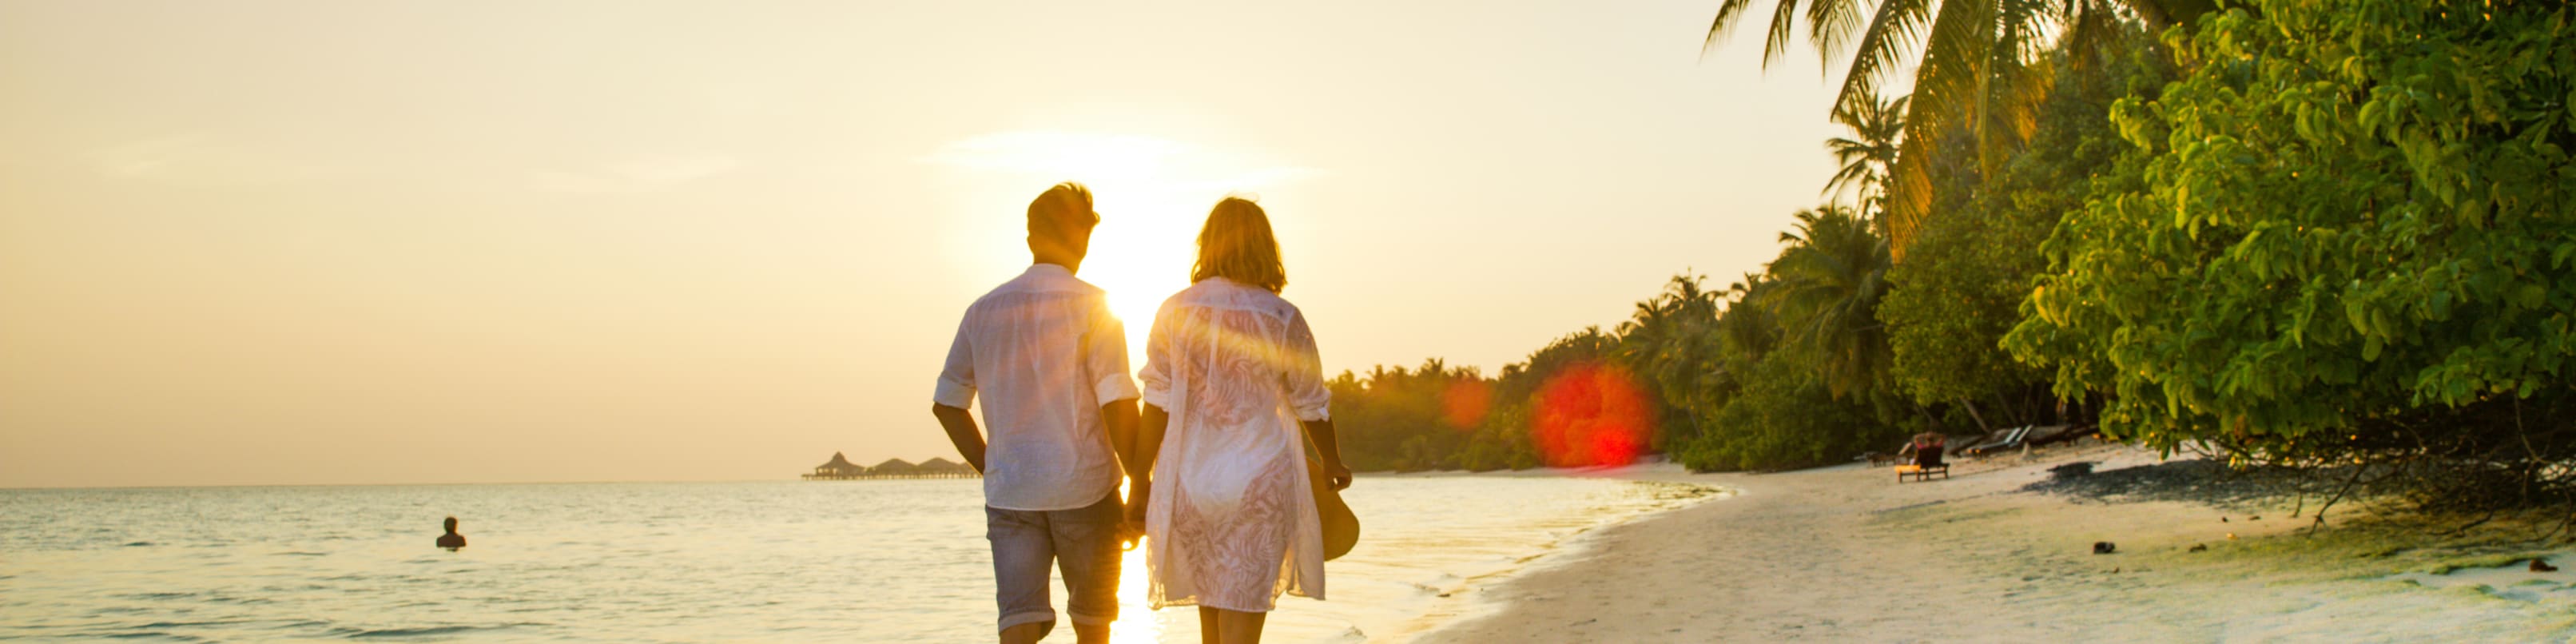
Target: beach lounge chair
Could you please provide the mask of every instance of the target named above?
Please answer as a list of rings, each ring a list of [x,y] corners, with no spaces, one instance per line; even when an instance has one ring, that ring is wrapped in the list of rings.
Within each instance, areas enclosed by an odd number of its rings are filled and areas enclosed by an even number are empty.
[[[2087,425],[2061,425],[2038,428],[2024,441],[2037,447],[2061,443],[2070,443],[2095,434],[2098,429]]]
[[[1898,482],[1902,483],[1910,476],[1919,481],[1928,481],[1930,477],[1936,474],[1945,479],[1949,477],[1947,464],[1942,459],[1944,446],[1935,445],[1916,450],[1914,463],[1895,467]]]
[[[2025,426],[2001,432],[2002,436],[1967,448],[1961,453],[1976,456],[2021,447],[2035,427]]]

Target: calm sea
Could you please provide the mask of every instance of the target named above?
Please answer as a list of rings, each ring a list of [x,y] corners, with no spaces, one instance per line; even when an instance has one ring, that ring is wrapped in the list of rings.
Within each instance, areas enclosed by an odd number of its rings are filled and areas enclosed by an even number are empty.
[[[622,642],[991,641],[994,612],[978,480],[188,488],[0,491],[0,639],[43,641],[343,641]],[[1696,488],[1579,478],[1363,477],[1346,497],[1365,523],[1366,537],[1353,553],[1328,565],[1329,603],[1286,597],[1270,621],[1270,641],[1399,641],[1475,608],[1450,593],[1496,581],[1580,530],[1697,497]],[[1151,615],[1142,607],[1142,550],[1128,557],[1120,642],[1196,641],[1195,612],[1184,608]],[[441,517],[457,515],[472,546],[456,553],[433,548]],[[1060,629],[1049,641],[1071,641],[1070,629]]]

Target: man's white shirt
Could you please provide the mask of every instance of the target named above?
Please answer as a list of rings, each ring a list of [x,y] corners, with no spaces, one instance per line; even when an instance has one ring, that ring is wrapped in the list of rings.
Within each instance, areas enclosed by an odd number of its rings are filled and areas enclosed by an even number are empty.
[[[987,443],[984,483],[987,506],[1003,509],[1040,511],[1082,508],[1113,494],[1122,475],[1099,411],[1103,403],[1139,397],[1129,373],[1123,325],[1109,311],[1104,291],[1077,278],[1064,266],[1040,263],[978,299],[965,313],[933,395],[935,403],[968,410],[979,397]]]

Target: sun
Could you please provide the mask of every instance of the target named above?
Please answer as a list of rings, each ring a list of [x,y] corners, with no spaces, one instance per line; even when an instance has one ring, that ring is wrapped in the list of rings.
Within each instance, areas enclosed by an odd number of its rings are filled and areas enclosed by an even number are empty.
[[[1160,302],[1186,286],[1195,253],[1194,237],[1208,210],[1223,196],[1275,186],[1307,173],[1300,168],[1261,161],[1261,156],[1143,135],[1055,130],[1012,130],[973,137],[946,145],[927,160],[968,173],[974,179],[961,184],[1001,194],[1033,194],[1058,181],[1076,181],[1090,187],[1101,219],[1078,277],[1107,290],[1111,311],[1125,324],[1132,367],[1142,369],[1147,335]],[[1025,263],[1025,255],[1001,259]]]

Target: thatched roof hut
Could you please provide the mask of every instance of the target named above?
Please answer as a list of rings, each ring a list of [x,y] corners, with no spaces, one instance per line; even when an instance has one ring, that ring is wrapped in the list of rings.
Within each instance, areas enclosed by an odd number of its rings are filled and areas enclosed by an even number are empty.
[[[835,452],[829,461],[814,468],[812,472],[802,477],[811,480],[835,480],[860,478],[869,475],[868,469],[851,462],[841,452]]]
[[[867,469],[869,475],[878,477],[901,476],[911,476],[919,474],[919,466],[897,458],[888,460]]]
[[[849,461],[843,453],[835,452],[828,462],[815,468],[815,474],[838,474],[853,475],[867,472],[866,468]]]
[[[917,475],[928,477],[969,477],[978,476],[979,472],[970,466],[965,464],[949,461],[943,458],[933,458],[916,466]]]
[[[940,458],[934,458],[917,465],[898,459],[891,459],[872,467],[863,467],[848,461],[844,454],[836,452],[830,461],[801,476],[807,480],[842,480],[888,478],[976,478],[981,476],[972,466]]]

